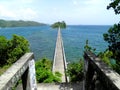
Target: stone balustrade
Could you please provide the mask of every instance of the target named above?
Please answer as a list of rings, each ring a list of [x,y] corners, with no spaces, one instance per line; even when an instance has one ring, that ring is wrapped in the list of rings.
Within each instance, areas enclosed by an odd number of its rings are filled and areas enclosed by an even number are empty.
[[[83,90],[120,90],[120,75],[114,71],[108,66],[99,58],[94,54],[88,51],[87,50],[84,54],[84,77],[85,77],[83,85],[84,86]],[[24,55],[15,63],[3,74],[0,77],[0,90],[12,90],[12,86],[13,88],[15,85],[18,81],[18,80],[22,79],[23,90],[37,90],[37,87],[33,89],[31,89],[30,85],[30,81],[29,62],[34,58],[33,53],[27,53]]]
[[[84,86],[84,90],[120,90],[120,75],[114,71],[99,58],[94,54],[88,51],[84,53],[84,73],[85,77]]]
[[[3,74],[0,76],[0,90],[12,90],[12,87],[14,87],[16,83],[17,83],[19,79],[22,79],[23,89],[24,90],[31,90],[29,86],[29,84],[27,84],[29,81],[29,74],[28,76],[29,72],[29,61],[33,59],[34,58],[33,53],[27,53],[24,55],[16,62]]]

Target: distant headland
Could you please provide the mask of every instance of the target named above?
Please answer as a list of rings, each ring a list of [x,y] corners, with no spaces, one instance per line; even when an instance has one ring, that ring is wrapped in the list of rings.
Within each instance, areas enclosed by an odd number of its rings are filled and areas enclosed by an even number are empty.
[[[1,28],[12,27],[19,27],[32,26],[39,26],[48,25],[46,24],[33,21],[29,21],[17,20],[19,21],[15,20],[6,20],[0,19],[0,26]]]

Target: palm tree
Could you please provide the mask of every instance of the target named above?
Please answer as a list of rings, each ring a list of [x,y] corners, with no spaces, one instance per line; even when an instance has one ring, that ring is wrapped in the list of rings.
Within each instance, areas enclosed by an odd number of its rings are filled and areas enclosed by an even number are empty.
[[[62,28],[66,28],[66,24],[63,20],[62,22],[56,22],[50,26],[53,28],[59,28],[57,29]]]

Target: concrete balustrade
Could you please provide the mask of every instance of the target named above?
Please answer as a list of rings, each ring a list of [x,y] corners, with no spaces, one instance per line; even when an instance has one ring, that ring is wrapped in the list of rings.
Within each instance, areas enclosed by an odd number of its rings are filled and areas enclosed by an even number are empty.
[[[33,59],[34,58],[33,53],[27,53],[24,55],[16,62],[3,74],[0,76],[0,90],[12,90],[12,87],[16,86],[15,85],[18,81],[18,80],[22,79],[23,89],[24,90],[32,90],[30,89],[29,78],[29,61]]]
[[[114,71],[99,58],[94,54],[88,51],[87,51],[85,52],[84,53],[84,77],[83,88],[84,86],[83,90],[120,90],[120,75],[118,74]],[[24,55],[15,63],[3,74],[0,77],[0,90],[12,90],[12,89],[18,81],[18,80],[22,79],[23,90],[37,90],[37,86],[33,89],[31,89],[31,86],[30,81],[31,83],[30,75],[34,72],[30,73],[30,71],[29,71],[32,64],[29,64],[29,62],[33,59],[34,59],[33,53],[27,53]],[[62,62],[63,66],[65,66],[65,63]],[[65,55],[63,55],[62,58],[65,58]],[[63,53],[64,53],[64,51],[60,51]],[[55,64],[58,65],[59,65],[59,63]],[[64,70],[65,68],[66,67],[62,68]],[[60,47],[63,46],[62,44]],[[64,80],[65,82],[65,79]]]
[[[99,58],[94,54],[90,52],[85,52],[84,55],[84,74],[85,78],[84,83],[84,90],[120,90],[120,75],[114,71]]]

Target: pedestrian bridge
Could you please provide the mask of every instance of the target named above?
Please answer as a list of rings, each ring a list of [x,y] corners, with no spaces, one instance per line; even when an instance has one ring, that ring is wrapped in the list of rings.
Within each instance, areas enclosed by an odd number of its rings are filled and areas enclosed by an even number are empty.
[[[61,78],[62,82],[67,82],[68,80],[68,79],[65,72],[67,68],[66,59],[64,49],[62,38],[60,30],[60,29],[59,27],[58,32],[56,43],[55,54],[54,55],[53,68],[52,69],[53,73],[58,72],[59,72],[63,75],[62,76]]]
[[[62,83],[60,84],[43,84],[45,85],[37,84],[36,81],[35,76],[34,59],[34,54],[32,53],[27,53],[24,55],[15,63],[3,74],[0,77],[0,90],[12,90],[12,89],[21,78],[22,80],[22,88],[21,86],[20,90],[120,90],[120,75],[118,74],[114,71],[108,66],[99,58],[94,54],[88,51],[84,52],[84,78],[83,82],[79,84],[77,83],[72,83],[74,84],[69,83],[67,77],[65,73],[67,67],[63,44],[62,38],[61,35],[60,30],[59,28],[57,38],[55,51],[53,67],[52,71],[53,71],[54,74],[57,70],[58,71],[61,73],[62,73]]]
[[[84,55],[84,63],[85,61],[84,70],[84,80],[82,84],[82,85],[76,84],[77,86],[78,88],[82,88],[81,90],[120,90],[120,75],[118,74],[109,67],[104,63],[97,57],[93,53],[89,52],[85,52]],[[22,80],[23,89],[20,90],[43,90],[38,88],[42,87],[42,85],[34,86],[30,86],[30,77],[29,77],[31,73],[29,73],[29,68],[30,70],[29,63],[33,58],[34,60],[33,53],[27,53],[23,56],[14,64],[2,75],[0,77],[0,90],[12,90],[12,86],[13,88],[16,83],[17,83],[19,79],[23,79]],[[55,90],[78,90],[80,89],[71,88],[73,89],[59,89],[59,88]],[[70,85],[63,84],[63,85],[67,85],[63,87],[65,87],[69,86],[70,88]],[[53,86],[57,87],[59,87],[60,86],[55,86],[55,83]],[[31,87],[34,87],[34,89],[31,89]],[[42,89],[45,90],[50,90],[48,89]],[[48,85],[43,85],[46,86]],[[54,87],[53,88],[53,90],[54,90]],[[52,88],[52,86],[50,87]],[[79,85],[79,87],[78,86]]]

